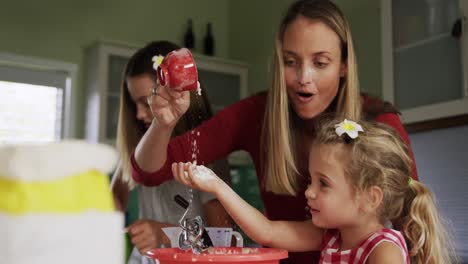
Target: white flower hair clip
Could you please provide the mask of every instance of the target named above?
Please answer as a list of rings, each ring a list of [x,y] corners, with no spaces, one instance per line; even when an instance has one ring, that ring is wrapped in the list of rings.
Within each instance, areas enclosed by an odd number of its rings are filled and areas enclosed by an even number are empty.
[[[343,136],[341,135],[346,134],[349,138],[354,139],[358,137],[358,132],[364,132],[362,126],[355,122],[345,119],[344,121],[336,125],[335,126],[335,132],[336,132],[338,136]]]
[[[160,55],[156,55],[158,56],[154,56],[152,59],[153,63],[153,67],[156,71],[157,69],[162,62],[164,58],[164,56]]]

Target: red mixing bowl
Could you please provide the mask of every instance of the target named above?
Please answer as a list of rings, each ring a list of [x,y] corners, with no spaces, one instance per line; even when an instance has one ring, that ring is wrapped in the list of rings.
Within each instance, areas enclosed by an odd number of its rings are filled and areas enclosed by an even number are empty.
[[[161,248],[152,250],[147,253],[147,257],[157,260],[156,263],[165,264],[197,263],[200,264],[227,263],[260,264],[278,264],[280,259],[288,258],[288,252],[285,250],[273,248],[251,248],[229,247],[217,247],[215,248],[211,248],[198,255],[193,253],[190,249],[189,251],[184,251],[178,248]]]

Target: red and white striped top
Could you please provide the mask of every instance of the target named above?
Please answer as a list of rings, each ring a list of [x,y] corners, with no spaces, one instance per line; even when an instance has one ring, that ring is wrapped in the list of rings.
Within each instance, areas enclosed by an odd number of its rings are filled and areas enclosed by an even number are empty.
[[[347,250],[339,251],[341,240],[339,231],[335,229],[327,230],[324,234],[322,241],[322,245],[320,261],[321,264],[340,264],[345,263],[358,264],[365,263],[373,250],[382,242],[389,242],[393,243],[400,248],[402,254],[406,261],[405,263],[410,264],[409,256],[405,240],[401,232],[392,229],[384,228],[369,236],[366,240],[362,241],[358,247]]]

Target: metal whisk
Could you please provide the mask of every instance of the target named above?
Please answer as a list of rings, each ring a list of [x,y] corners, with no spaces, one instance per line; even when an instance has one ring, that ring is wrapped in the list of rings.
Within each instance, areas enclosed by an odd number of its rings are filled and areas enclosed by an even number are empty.
[[[183,250],[187,250],[190,248],[192,248],[193,253],[198,254],[204,250],[208,248],[213,246],[211,239],[207,233],[204,228],[204,223],[201,217],[197,216],[193,218],[186,218],[187,214],[191,207],[191,202],[187,202],[181,195],[176,195],[174,198],[177,203],[186,210],[179,221],[179,224],[182,229],[181,233],[179,235],[179,248]],[[193,199],[189,199],[192,201]]]

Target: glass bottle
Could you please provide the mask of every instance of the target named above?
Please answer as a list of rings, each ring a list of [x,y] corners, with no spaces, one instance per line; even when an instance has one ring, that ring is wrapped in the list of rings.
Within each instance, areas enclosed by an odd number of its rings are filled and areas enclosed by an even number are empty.
[[[195,37],[193,33],[193,28],[192,19],[188,19],[187,30],[184,36],[184,46],[189,49],[194,49]]]
[[[214,39],[212,33],[211,23],[208,23],[207,26],[207,31],[204,40],[204,53],[207,55],[214,55]]]

